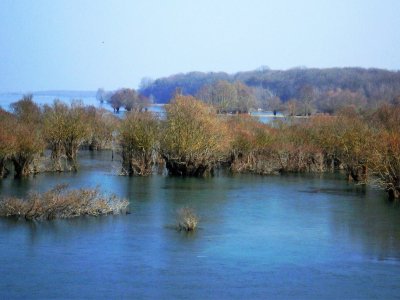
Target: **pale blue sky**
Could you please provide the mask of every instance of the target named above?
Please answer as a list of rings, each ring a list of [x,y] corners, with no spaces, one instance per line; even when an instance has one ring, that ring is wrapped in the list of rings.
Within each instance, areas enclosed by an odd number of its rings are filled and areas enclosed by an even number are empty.
[[[142,77],[155,78],[181,72],[197,71],[221,71],[232,72],[255,69],[263,64],[275,69],[285,69],[297,66],[318,67],[353,66],[385,68],[395,70],[400,69],[400,0],[338,0],[334,1],[320,0],[265,1],[259,0],[158,0],[129,1],[115,0],[0,0],[0,91],[31,91],[55,89],[69,89],[92,90],[101,87],[112,89],[120,87],[137,87]]]

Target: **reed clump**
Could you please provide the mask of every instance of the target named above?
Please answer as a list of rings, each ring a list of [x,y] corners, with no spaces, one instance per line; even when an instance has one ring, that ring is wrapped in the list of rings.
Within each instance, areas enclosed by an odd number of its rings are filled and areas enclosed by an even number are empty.
[[[23,218],[27,220],[43,220],[64,219],[82,216],[96,216],[112,214],[118,214],[122,212],[127,212],[127,208],[129,204],[128,200],[119,198],[115,195],[107,195],[100,193],[99,188],[91,189],[68,190],[66,185],[58,185],[48,191],[43,193],[30,193],[26,199],[22,199],[13,197],[5,198],[0,200],[0,217],[8,217]]]
[[[199,218],[192,208],[188,207],[182,207],[184,208],[180,208],[177,212],[177,223],[178,223],[177,227],[179,231],[183,231],[190,232],[195,230],[196,229],[199,222]]]

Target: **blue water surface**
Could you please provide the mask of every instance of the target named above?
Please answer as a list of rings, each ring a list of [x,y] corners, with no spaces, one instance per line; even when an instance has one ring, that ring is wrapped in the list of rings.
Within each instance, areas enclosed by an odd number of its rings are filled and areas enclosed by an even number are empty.
[[[346,183],[339,174],[276,176],[229,175],[222,172],[213,178],[199,179],[172,178],[160,175],[143,178],[118,177],[119,161],[111,162],[111,152],[105,151],[96,153],[81,152],[79,173],[52,174],[48,173],[19,181],[10,178],[0,181],[1,196],[13,195],[22,197],[31,191],[44,191],[58,183],[67,183],[73,188],[98,186],[103,191],[112,192],[129,199],[131,214],[99,217],[85,217],[67,220],[27,222],[23,220],[0,219],[0,299],[88,298],[183,299],[366,299],[374,298],[394,299],[400,296],[400,211],[397,205],[387,201],[383,192]],[[183,206],[191,206],[201,218],[197,232],[189,234],[175,230],[176,211]]]

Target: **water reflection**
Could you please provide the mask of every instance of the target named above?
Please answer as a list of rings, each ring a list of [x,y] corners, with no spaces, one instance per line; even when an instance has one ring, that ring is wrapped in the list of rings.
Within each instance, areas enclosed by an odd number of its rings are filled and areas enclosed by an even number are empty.
[[[332,229],[335,235],[338,239],[342,239],[344,246],[349,244],[361,252],[364,256],[380,260],[396,260],[400,261],[400,208],[395,204],[388,201],[386,196],[379,192],[368,190],[364,198],[354,197],[348,201],[342,203],[341,207],[338,206],[331,210],[332,225]]]

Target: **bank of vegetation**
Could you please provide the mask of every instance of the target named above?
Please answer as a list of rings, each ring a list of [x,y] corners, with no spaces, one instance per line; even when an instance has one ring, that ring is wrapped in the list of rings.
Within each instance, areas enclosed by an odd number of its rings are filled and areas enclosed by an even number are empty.
[[[384,102],[374,108],[360,108],[351,103],[344,105],[333,114],[313,114],[306,118],[296,118],[289,113],[286,119],[269,124],[265,124],[247,114],[241,103],[253,103],[254,99],[246,86],[239,83],[215,83],[200,92],[201,99],[183,95],[178,91],[166,107],[166,116],[162,118],[138,106],[119,118],[112,113],[101,109],[85,106],[78,102],[69,105],[56,101],[51,105],[37,106],[29,96],[13,104],[10,112],[0,109],[0,174],[2,178],[12,171],[16,178],[44,171],[62,172],[78,170],[77,152],[84,147],[90,150],[113,149],[119,156],[121,174],[133,176],[149,176],[162,166],[171,176],[210,176],[219,168],[225,168],[235,173],[250,173],[264,175],[289,173],[342,171],[345,178],[358,184],[370,184],[385,190],[391,198],[400,198],[400,104],[393,102]],[[304,90],[304,95],[310,95],[310,90]]]

